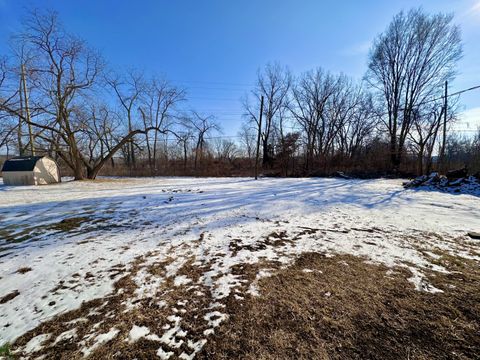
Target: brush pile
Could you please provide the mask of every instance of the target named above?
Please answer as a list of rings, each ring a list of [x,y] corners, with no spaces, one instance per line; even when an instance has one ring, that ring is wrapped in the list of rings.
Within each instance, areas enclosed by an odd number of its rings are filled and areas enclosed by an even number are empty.
[[[468,170],[465,168],[450,171],[445,175],[441,175],[435,171],[429,175],[422,175],[410,181],[403,183],[404,188],[417,188],[427,190],[434,190],[452,193],[456,193],[478,195],[480,196],[480,173],[473,175],[468,175]]]

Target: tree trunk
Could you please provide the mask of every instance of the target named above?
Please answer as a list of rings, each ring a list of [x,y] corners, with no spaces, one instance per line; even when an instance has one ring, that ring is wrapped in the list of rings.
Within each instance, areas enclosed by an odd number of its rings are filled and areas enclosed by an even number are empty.
[[[262,143],[263,151],[262,164],[264,167],[268,165],[270,162],[268,151],[268,141],[266,138]]]
[[[74,172],[74,180],[84,180],[85,176],[84,174],[84,170],[82,165],[81,162],[77,161],[77,158],[75,161],[75,166],[73,170]]]
[[[184,174],[185,176],[187,165],[187,145],[185,141],[184,144],[183,148],[184,152],[184,162],[183,166],[184,170]]]
[[[418,174],[419,176],[424,174],[423,167],[424,150],[424,146],[423,145],[419,147],[418,162]]]

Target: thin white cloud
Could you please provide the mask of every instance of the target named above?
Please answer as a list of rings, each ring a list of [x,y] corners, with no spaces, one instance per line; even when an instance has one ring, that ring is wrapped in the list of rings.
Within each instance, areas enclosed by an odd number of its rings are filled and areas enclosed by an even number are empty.
[[[472,108],[465,111],[459,114],[459,120],[454,126],[453,130],[460,130],[475,131],[480,129],[480,107],[475,107],[477,108]]]
[[[470,12],[470,13],[475,14],[480,14],[480,1],[478,1],[471,7]]]
[[[372,43],[371,41],[363,41],[358,43],[357,43],[347,47],[342,50],[342,55],[352,56],[367,55]]]
[[[476,25],[480,24],[480,0],[468,0],[467,3],[462,6],[462,10],[459,10],[456,17],[456,20],[461,22],[465,24]]]

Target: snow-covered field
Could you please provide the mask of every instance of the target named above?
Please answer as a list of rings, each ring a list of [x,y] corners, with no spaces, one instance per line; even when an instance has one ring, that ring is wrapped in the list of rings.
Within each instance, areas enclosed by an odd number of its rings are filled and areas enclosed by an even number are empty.
[[[121,338],[129,344],[144,338],[158,343],[157,355],[162,359],[180,353],[183,358],[192,358],[226,317],[224,300],[233,293],[239,302],[248,294],[260,295],[254,281],[249,281],[232,270],[243,264],[267,264],[272,261],[288,264],[299,254],[313,251],[327,254],[348,253],[391,266],[405,266],[412,272],[411,283],[420,291],[440,291],[429,284],[422,270],[447,271],[429,261],[435,249],[480,261],[480,242],[467,238],[466,231],[480,231],[480,197],[472,195],[455,195],[431,191],[403,190],[401,180],[288,179],[205,178],[146,178],[140,179],[103,179],[97,182],[72,182],[40,187],[7,187],[0,184],[0,299],[4,299],[0,305],[0,343],[13,342],[21,335],[58,315],[77,308],[85,301],[104,297],[107,304],[108,296],[123,290],[113,286],[121,276],[131,274],[135,287],[132,296],[122,303],[121,313],[132,311],[145,299],[156,299],[158,307],[172,313],[160,334],[140,324],[131,324],[128,332],[113,326],[105,332],[98,323],[91,326],[87,335],[78,336],[75,321],[66,324],[62,334],[42,333],[30,340],[21,350],[25,354],[41,351],[62,341],[73,340],[82,345],[83,354],[88,355],[113,339]],[[196,298],[205,298],[207,291],[209,301],[202,311],[203,338],[191,337],[183,322]],[[173,307],[160,299],[166,285],[188,294]],[[269,275],[273,270],[267,266],[257,272],[256,279]],[[181,269],[187,265],[200,274],[195,279]],[[166,264],[164,272],[150,271],[157,264]]]

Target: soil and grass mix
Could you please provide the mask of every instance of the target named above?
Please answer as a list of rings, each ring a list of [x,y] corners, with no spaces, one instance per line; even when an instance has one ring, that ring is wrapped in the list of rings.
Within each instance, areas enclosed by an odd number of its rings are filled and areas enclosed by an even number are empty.
[[[451,271],[447,274],[430,274],[429,280],[444,293],[418,292],[407,279],[411,276],[408,270],[401,268],[389,269],[381,265],[370,264],[357,257],[349,256],[326,257],[319,254],[306,254],[298,259],[295,264],[259,282],[260,297],[251,297],[245,302],[231,304],[229,321],[223,325],[206,345],[199,357],[203,359],[436,359],[478,359],[480,355],[480,270],[476,262],[441,254],[436,261]]]

